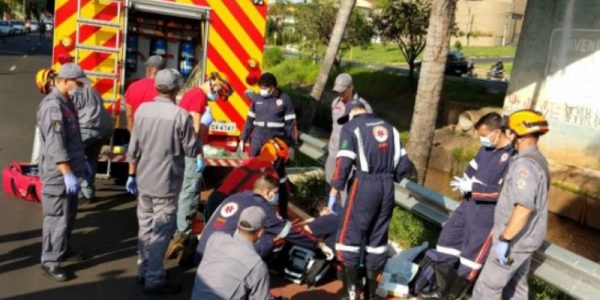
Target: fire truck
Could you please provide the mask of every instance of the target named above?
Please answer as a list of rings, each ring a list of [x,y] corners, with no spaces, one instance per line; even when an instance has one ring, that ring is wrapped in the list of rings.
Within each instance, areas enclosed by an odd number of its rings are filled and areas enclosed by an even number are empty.
[[[109,145],[105,146],[99,158],[99,162],[106,162],[106,175],[111,176],[111,170],[123,169],[126,161],[126,151],[129,135],[126,128],[124,91],[129,84],[145,75],[144,60],[151,55],[161,55],[166,59],[168,68],[177,68],[187,80],[186,88],[204,81],[207,74],[218,72],[232,86],[232,92],[209,103],[214,120],[208,131],[206,143],[213,151],[205,152],[207,166],[218,167],[236,167],[244,157],[238,157],[235,153],[250,105],[246,93],[255,89],[256,79],[260,74],[264,48],[265,22],[268,1],[256,0],[55,0],[53,51],[52,64],[55,70],[59,69],[61,63],[71,60],[81,65],[92,82],[93,87],[102,95],[107,109],[115,118],[115,131]]]

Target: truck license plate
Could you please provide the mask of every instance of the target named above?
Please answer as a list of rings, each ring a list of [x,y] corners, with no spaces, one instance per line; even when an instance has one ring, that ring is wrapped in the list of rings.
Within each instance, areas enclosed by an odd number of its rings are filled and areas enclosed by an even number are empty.
[[[220,122],[222,123],[212,123],[210,126],[210,131],[217,132],[221,132],[230,133],[235,131],[236,129],[236,124],[234,123],[226,123]]]

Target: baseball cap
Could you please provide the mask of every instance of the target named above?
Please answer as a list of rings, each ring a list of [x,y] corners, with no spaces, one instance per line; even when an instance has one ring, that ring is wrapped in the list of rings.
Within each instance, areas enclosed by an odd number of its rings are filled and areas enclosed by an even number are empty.
[[[256,206],[252,206],[243,210],[240,215],[238,226],[240,228],[247,231],[254,231],[265,228],[266,223],[266,215],[264,211],[260,207]]]
[[[361,102],[357,100],[353,100],[347,103],[345,110],[344,115],[337,120],[338,124],[342,125],[349,121],[349,115],[352,110],[353,109],[359,107],[365,108],[365,105]]]
[[[352,76],[347,73],[340,73],[336,78],[334,82],[333,92],[334,91],[340,93],[347,89],[347,88],[353,84]]]
[[[157,72],[154,79],[155,83],[155,87],[158,89],[161,86],[165,87],[167,90],[172,91],[176,89],[176,88],[180,88],[183,84],[183,80],[181,74],[177,70],[173,69],[164,69]]]
[[[164,69],[166,65],[165,59],[162,56],[158,55],[152,55],[146,60],[145,65],[151,67],[155,67],[160,70]]]
[[[85,84],[89,84],[90,82],[88,78],[83,70],[78,64],[74,63],[67,63],[62,65],[57,75],[56,76],[57,78],[70,79],[74,79]]]

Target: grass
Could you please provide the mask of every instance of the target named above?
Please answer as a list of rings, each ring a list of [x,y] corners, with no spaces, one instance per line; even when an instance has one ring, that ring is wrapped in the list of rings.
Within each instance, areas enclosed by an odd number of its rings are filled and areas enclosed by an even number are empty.
[[[406,249],[420,245],[425,241],[429,242],[429,247],[435,245],[440,231],[440,227],[434,224],[419,218],[414,214],[403,208],[395,207],[389,230],[389,239],[396,242],[404,249]]]
[[[529,299],[536,300],[570,300],[574,299],[566,294],[551,286],[543,281],[532,276],[528,277],[529,289]]]

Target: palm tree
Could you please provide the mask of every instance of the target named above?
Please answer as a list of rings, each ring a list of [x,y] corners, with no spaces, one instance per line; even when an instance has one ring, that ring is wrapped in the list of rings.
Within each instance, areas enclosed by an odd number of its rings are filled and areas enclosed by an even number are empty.
[[[408,151],[418,173],[418,180],[421,185],[425,182],[427,167],[431,151],[439,104],[444,78],[444,71],[456,6],[456,0],[433,0],[423,59],[419,80],[409,140]]]

